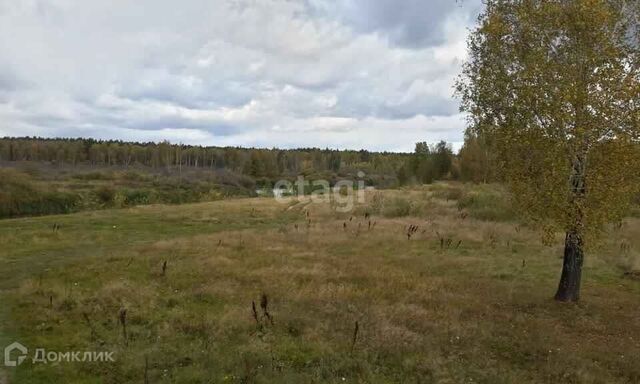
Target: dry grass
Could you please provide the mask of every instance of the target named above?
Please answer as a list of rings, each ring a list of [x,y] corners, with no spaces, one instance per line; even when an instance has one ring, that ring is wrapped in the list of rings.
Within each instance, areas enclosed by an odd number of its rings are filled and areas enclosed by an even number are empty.
[[[147,355],[150,383],[193,382],[372,382],[603,383],[623,383],[640,381],[640,282],[625,276],[626,265],[640,247],[640,222],[630,218],[600,250],[590,252],[585,266],[583,300],[579,305],[558,304],[551,300],[560,269],[560,249],[543,247],[538,234],[510,221],[489,221],[463,215],[456,201],[467,195],[469,186],[450,185],[443,193],[440,186],[416,190],[375,192],[352,213],[338,214],[326,203],[282,205],[268,198],[174,207],[147,207],[120,211],[112,218],[120,218],[124,228],[151,222],[158,227],[121,237],[104,234],[105,228],[84,225],[90,239],[100,239],[80,257],[74,257],[43,272],[25,272],[3,296],[10,309],[5,313],[15,326],[4,331],[26,343],[51,349],[116,350],[117,363],[107,365],[73,364],[54,366],[22,365],[15,373],[15,382],[143,382]],[[412,205],[407,214],[384,214],[400,198]],[[118,319],[119,308],[127,308],[127,346],[123,342]],[[52,245],[52,240],[32,228],[38,251]],[[260,306],[262,294],[268,297],[269,322]],[[66,227],[87,220],[87,215],[73,215]],[[94,324],[96,337],[82,319],[86,312]],[[626,253],[617,252],[622,239],[629,244]],[[20,222],[28,229],[43,218]],[[107,212],[92,213],[90,218],[99,221]],[[409,240],[406,234],[409,226],[418,226]],[[61,239],[70,250],[74,242]],[[21,252],[18,246],[6,258]],[[7,234],[19,241],[20,234]],[[47,307],[51,295],[55,305]]]

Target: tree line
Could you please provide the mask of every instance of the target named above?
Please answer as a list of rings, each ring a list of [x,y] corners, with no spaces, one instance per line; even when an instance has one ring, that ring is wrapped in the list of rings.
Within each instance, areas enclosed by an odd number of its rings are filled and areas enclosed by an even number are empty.
[[[378,171],[392,173],[397,165],[408,155],[397,153],[322,149],[314,148],[305,148],[288,150],[232,147],[209,147],[175,144],[166,141],[158,143],[138,143],[113,140],[41,138],[35,137],[18,138],[7,137],[0,139],[0,161],[41,161],[64,165],[88,164],[98,166],[126,166],[140,165],[155,168],[179,168],[183,167],[196,168],[226,169],[256,177],[299,173],[309,169],[336,172],[349,168],[364,167]]]
[[[394,179],[397,184],[427,183],[445,179],[485,182],[492,181],[492,173],[488,171],[489,162],[479,160],[487,151],[473,139],[468,138],[460,154],[455,154],[450,144],[443,141],[433,145],[422,142],[416,143],[414,153],[373,152],[365,150],[339,150],[314,148],[284,149],[243,148],[237,147],[210,147],[176,144],[166,141],[158,143],[141,143],[112,140],[44,138],[34,137],[5,137],[0,139],[0,162],[46,162],[61,166],[74,166],[78,165],[128,167],[138,166],[175,171],[180,171],[184,168],[195,169],[224,169],[258,179],[313,173],[326,173],[346,175],[362,171],[369,175],[378,175]]]

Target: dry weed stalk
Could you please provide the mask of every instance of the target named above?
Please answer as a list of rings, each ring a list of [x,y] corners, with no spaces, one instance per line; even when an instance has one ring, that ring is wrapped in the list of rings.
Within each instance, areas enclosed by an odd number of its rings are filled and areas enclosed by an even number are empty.
[[[123,338],[126,346],[127,344],[128,346],[128,341],[126,325],[127,311],[126,307],[121,307],[119,311],[119,321],[122,327]]]
[[[359,324],[357,320],[355,322],[354,330],[352,338],[352,342],[350,352],[352,353],[356,344],[359,330]]]
[[[627,255],[630,251],[631,250],[631,246],[628,241],[627,241],[623,239],[621,242],[620,247],[620,251],[623,255]]]
[[[261,297],[261,300],[260,305],[263,312],[263,317],[266,317],[273,326],[273,319],[269,312],[268,311],[268,299],[267,295],[263,293]]]
[[[97,337],[97,333],[89,317],[88,313],[84,312],[82,314],[85,321],[90,330],[90,338],[91,340],[95,340]]]
[[[259,327],[260,324],[260,322],[259,320],[257,311],[255,301],[252,301],[252,314],[256,323]]]
[[[496,235],[493,233],[492,232],[489,236],[489,244],[491,248],[495,248],[497,241],[498,241]]]
[[[408,240],[411,240],[412,235],[413,235],[417,232],[419,227],[416,225],[410,225],[407,230],[406,235]]]
[[[439,239],[440,247],[440,249],[450,249],[453,243],[453,239],[449,237],[446,238],[443,236],[437,231],[436,230],[436,234]],[[463,240],[459,240],[456,245],[455,249],[459,248]]]
[[[145,384],[149,384],[148,370],[148,356],[145,355],[145,360],[144,377],[144,382]]]

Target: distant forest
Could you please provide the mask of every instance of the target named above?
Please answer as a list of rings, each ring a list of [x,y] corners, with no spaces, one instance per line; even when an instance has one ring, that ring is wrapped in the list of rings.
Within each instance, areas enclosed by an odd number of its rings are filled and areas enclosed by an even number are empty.
[[[454,154],[450,146],[443,141],[431,146],[424,142],[416,143],[414,153],[372,152],[365,150],[338,150],[311,148],[289,149],[268,149],[229,147],[209,147],[174,144],[168,142],[154,143],[142,143],[88,139],[54,139],[31,137],[16,138],[7,137],[0,139],[0,162],[40,162],[59,167],[87,166],[92,167],[146,168],[177,173],[191,169],[202,170],[224,170],[253,178],[259,185],[279,179],[304,175],[332,179],[354,175],[359,171],[364,172],[370,185],[385,187],[415,183],[427,183],[443,179],[478,181],[489,181],[491,174],[486,153],[477,139],[468,138],[459,154]]]
[[[392,188],[405,185],[429,183],[439,180],[457,180],[485,182],[493,179],[487,150],[478,139],[468,138],[459,154],[454,154],[450,145],[442,141],[431,146],[424,142],[416,143],[414,153],[400,153],[306,148],[285,150],[251,148],[190,146],[166,142],[156,143],[137,143],[80,139],[13,138],[0,138],[0,218],[66,213],[88,210],[127,207],[150,204],[176,204],[216,200],[228,197],[252,196],[273,194],[272,186],[280,179],[294,180],[302,175],[309,181],[323,179],[333,185],[340,179],[361,180],[368,186],[379,188]]]

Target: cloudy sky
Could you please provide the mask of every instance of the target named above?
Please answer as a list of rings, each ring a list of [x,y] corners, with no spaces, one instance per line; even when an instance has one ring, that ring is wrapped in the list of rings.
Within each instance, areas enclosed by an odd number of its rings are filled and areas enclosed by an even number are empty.
[[[480,0],[199,0],[0,0],[0,136],[87,137],[144,141],[168,140],[187,144],[271,147],[320,147],[402,151],[411,151],[415,141],[447,140],[457,147],[463,138],[464,120],[452,95],[452,85],[466,54],[465,38],[481,7]]]

